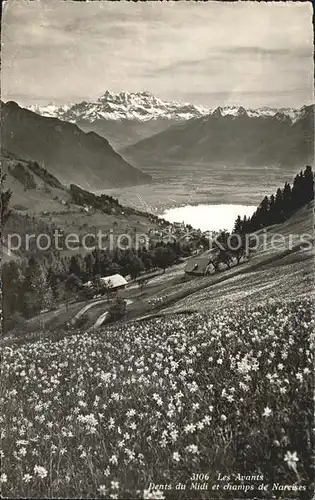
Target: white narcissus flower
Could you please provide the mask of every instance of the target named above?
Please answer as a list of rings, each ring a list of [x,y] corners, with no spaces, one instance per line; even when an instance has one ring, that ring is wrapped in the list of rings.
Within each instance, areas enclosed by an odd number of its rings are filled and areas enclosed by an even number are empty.
[[[289,468],[296,469],[296,464],[299,460],[298,455],[297,457],[297,452],[293,452],[287,451],[285,457],[284,456],[284,461],[286,461]]]
[[[41,466],[35,465],[34,468],[34,473],[38,475],[39,477],[44,478],[46,477],[48,473],[46,469],[45,468]]]
[[[143,497],[141,497],[145,500],[163,500],[165,497],[162,491],[160,490],[153,490],[153,491],[148,489],[143,491]]]
[[[109,459],[109,462],[113,464],[117,464],[118,462],[117,457],[118,456],[114,455]]]
[[[105,485],[100,485],[100,488],[99,486],[98,491],[100,495],[105,497],[106,495],[106,490],[107,492]]]
[[[33,476],[29,474],[25,474],[23,477],[23,481],[26,483],[29,483],[31,481],[32,477]]]
[[[272,410],[267,406],[266,406],[262,415],[265,417],[268,417],[272,414]]]
[[[199,454],[198,446],[193,444],[186,447],[186,449],[187,451],[192,453],[195,454]]]

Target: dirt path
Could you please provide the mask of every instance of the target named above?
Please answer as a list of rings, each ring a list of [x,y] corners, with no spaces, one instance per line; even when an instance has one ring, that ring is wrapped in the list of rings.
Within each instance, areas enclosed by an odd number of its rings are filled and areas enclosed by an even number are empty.
[[[102,325],[109,313],[109,311],[106,311],[100,315],[95,322],[89,329],[90,330],[100,327]],[[124,302],[126,302],[126,306],[127,306],[133,303],[133,300],[128,299]]]
[[[80,310],[79,310],[71,320],[70,322],[73,324],[89,310],[93,307],[100,304],[104,303],[108,303],[107,299],[99,299],[95,301],[86,305]]]

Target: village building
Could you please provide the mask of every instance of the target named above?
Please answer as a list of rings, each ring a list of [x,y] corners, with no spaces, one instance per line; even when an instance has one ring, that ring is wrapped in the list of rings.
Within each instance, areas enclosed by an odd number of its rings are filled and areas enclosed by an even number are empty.
[[[202,276],[206,275],[211,274],[214,272],[214,267],[212,263],[212,259],[211,255],[207,254],[209,255],[203,255],[189,259],[186,265],[185,270],[185,274],[189,275]]]
[[[177,229],[184,229],[185,227],[185,223],[183,222],[174,222],[173,225],[174,228]]]
[[[120,289],[124,289],[128,283],[126,279],[122,276],[118,274],[115,274],[115,275],[103,277],[100,278],[100,282],[105,286],[110,286],[110,290],[116,291]],[[90,281],[85,284],[86,287],[91,287],[93,283],[94,282]]]

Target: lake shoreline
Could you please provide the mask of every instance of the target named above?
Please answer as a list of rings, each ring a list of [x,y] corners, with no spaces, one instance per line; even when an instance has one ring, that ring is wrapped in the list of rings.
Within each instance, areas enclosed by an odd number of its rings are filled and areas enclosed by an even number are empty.
[[[248,217],[252,215],[256,209],[256,205],[244,205],[232,203],[224,203],[210,204],[201,203],[197,204],[185,204],[184,206],[167,209],[161,214],[158,216],[170,222],[184,223],[202,231],[215,231],[225,229],[232,232],[236,218],[240,215],[242,219],[245,215]]]

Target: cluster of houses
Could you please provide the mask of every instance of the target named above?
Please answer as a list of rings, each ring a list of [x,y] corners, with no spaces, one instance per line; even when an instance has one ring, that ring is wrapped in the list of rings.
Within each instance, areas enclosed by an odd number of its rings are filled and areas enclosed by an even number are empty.
[[[149,230],[149,237],[152,239],[156,238],[165,242],[170,241],[170,242],[179,240],[184,241],[190,241],[201,236],[211,236],[206,233],[198,229],[193,229],[187,227],[184,222],[176,222],[166,227]],[[188,259],[185,268],[185,275],[190,276],[203,276],[215,273],[215,269],[212,263],[214,255],[212,250],[204,252],[199,249],[194,256]],[[117,293],[118,290],[125,289],[130,282],[118,273],[113,275],[100,278],[101,283],[113,293]],[[150,279],[160,274],[160,270],[156,269],[144,276],[140,275],[134,282],[139,282],[145,278]],[[92,287],[93,283],[90,281],[85,284],[86,287]],[[82,210],[87,211],[92,207],[84,206]]]
[[[192,241],[203,234],[201,230],[197,229],[192,229],[183,222],[175,222],[167,226],[162,228],[154,229],[149,229],[149,237],[153,240],[158,239],[163,241],[167,243],[168,242],[183,241],[187,242]]]

